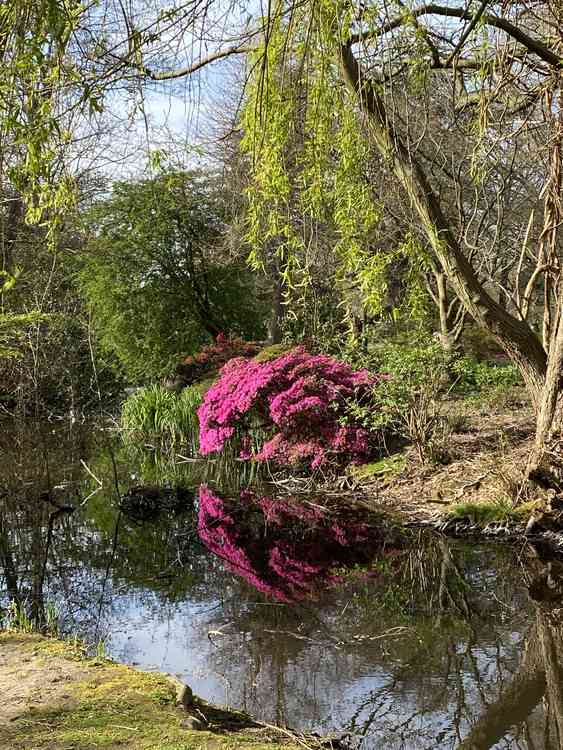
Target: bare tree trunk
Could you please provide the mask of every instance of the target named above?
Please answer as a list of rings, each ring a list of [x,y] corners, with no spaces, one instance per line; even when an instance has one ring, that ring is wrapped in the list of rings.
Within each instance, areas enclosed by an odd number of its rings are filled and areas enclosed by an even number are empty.
[[[15,246],[17,238],[19,226],[23,220],[24,208],[22,200],[19,196],[12,196],[4,199],[8,206],[6,214],[6,219],[2,231],[1,248],[2,246],[2,265],[1,269],[12,275],[15,267]]]
[[[278,269],[276,268],[273,286],[273,297],[268,339],[270,344],[277,344],[281,342],[283,334],[282,326],[284,317],[283,294],[283,280]]]
[[[561,647],[562,636],[560,619],[558,622],[557,615],[540,610],[538,612],[538,623],[537,627],[543,655],[546,678],[546,696],[549,702],[549,707],[553,711],[560,747],[563,740],[563,669]]]
[[[281,343],[283,335],[283,323],[285,316],[284,296],[285,288],[285,284],[283,272],[286,260],[283,253],[280,254],[279,250],[274,245],[269,248],[269,253],[270,259],[266,266],[267,272],[272,284],[272,305],[268,329],[268,337],[269,343],[274,344]]]
[[[18,585],[18,581],[16,568],[10,547],[7,531],[3,525],[2,517],[0,515],[0,563],[3,567],[8,595],[11,600],[19,604],[20,600]]]
[[[528,464],[528,475],[532,478],[550,484],[548,471],[544,464],[545,453],[547,444],[554,428],[558,427],[557,413],[559,408],[561,381],[563,369],[563,316],[561,312],[562,299],[554,324],[549,351],[547,369],[544,385],[538,407],[535,442]]]
[[[445,352],[449,354],[453,351],[455,345],[455,341],[449,326],[449,316],[448,312],[449,304],[447,292],[447,287],[445,274],[436,272],[435,276],[437,287],[437,297],[440,325],[440,342]]]

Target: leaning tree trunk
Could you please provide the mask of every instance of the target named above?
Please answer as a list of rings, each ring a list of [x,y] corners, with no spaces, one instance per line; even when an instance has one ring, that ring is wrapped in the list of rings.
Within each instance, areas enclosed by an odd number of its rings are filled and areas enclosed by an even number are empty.
[[[546,696],[554,719],[560,747],[563,740],[563,669],[561,644],[562,640],[562,633],[560,613],[540,610],[538,612],[538,634],[542,649],[546,679]]]
[[[350,44],[340,46],[339,53],[344,77],[349,87],[355,92],[371,138],[403,187],[419,217],[428,240],[440,265],[452,287],[467,311],[479,325],[490,333],[520,370],[534,405],[538,409],[546,371],[547,361],[545,350],[539,338],[527,322],[514,317],[485,290],[471,265],[465,256],[442,210],[438,197],[433,190],[424,170],[407,148],[389,120],[383,99],[371,84],[353,53]]]
[[[538,409],[535,444],[528,464],[528,475],[560,490],[560,477],[555,477],[550,465],[555,462],[546,460],[547,445],[554,430],[561,427],[561,382],[563,362],[563,283],[561,266],[558,249],[558,233],[563,217],[563,209],[561,199],[563,164],[563,113],[561,109],[563,102],[559,96],[558,106],[554,106],[553,92],[548,92],[547,97],[548,110],[555,123],[555,136],[552,140],[549,172],[543,189],[544,197],[544,225],[540,240],[540,257],[547,268],[544,274],[544,306],[543,337],[544,345],[548,351],[547,371]],[[560,466],[556,473],[563,473]]]
[[[522,659],[516,672],[509,683],[503,689],[497,700],[488,705],[459,746],[457,750],[488,750],[497,744],[511,728],[525,721],[542,699],[546,690],[546,673],[541,642],[536,625],[528,636]]]
[[[560,402],[561,384],[561,378],[563,370],[563,317],[561,313],[561,300],[553,326],[544,386],[541,390],[537,414],[535,443],[528,464],[528,476],[541,483],[550,486],[558,484],[546,460],[546,451],[549,440],[554,430],[560,428],[562,406]]]

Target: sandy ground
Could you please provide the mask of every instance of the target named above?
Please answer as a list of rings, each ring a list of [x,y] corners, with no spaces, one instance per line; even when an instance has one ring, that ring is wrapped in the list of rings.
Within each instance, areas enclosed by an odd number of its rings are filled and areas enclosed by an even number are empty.
[[[0,639],[0,728],[7,725],[30,711],[46,708],[62,708],[75,703],[68,690],[69,683],[82,681],[92,676],[95,668],[54,655],[50,655],[47,662],[44,651],[29,649],[29,638],[14,636],[9,639]],[[5,746],[0,744],[3,750]]]
[[[77,644],[35,634],[0,632],[0,750],[277,750],[291,750],[303,744],[301,737],[307,737],[307,746],[321,748],[321,741],[310,735],[297,735],[289,730],[258,722],[243,713],[212,705],[194,695],[181,683],[167,675],[144,672],[103,659],[87,658]]]

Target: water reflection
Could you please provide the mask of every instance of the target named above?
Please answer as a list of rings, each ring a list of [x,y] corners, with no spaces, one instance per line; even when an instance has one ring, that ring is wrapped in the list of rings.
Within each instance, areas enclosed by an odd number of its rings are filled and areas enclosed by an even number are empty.
[[[48,427],[45,431],[0,431],[0,607],[18,600],[38,622],[44,621],[51,602],[57,605],[62,630],[77,633],[94,645],[102,637],[110,653],[121,660],[182,675],[204,698],[246,709],[258,717],[309,730],[347,732],[356,746],[370,748],[559,748],[563,746],[563,568],[529,548],[515,552],[501,547],[466,545],[430,535],[388,537],[376,520],[318,502],[268,496],[264,490],[241,493],[204,489],[199,504],[175,487],[194,487],[200,479],[184,466],[167,467],[167,476],[155,475],[155,462],[144,456],[145,467],[115,445],[108,451],[108,437]],[[149,484],[157,495],[138,494]],[[79,510],[59,513],[67,505]]]
[[[244,489],[236,498],[222,497],[203,484],[199,491],[198,533],[209,550],[227,562],[228,569],[243,577],[258,590],[282,602],[295,602],[311,596],[325,588],[339,584],[349,568],[370,562],[376,557],[381,560],[399,551],[399,533],[391,531],[381,518],[375,518],[359,508],[346,507],[341,504],[322,505],[311,499],[264,496]]]

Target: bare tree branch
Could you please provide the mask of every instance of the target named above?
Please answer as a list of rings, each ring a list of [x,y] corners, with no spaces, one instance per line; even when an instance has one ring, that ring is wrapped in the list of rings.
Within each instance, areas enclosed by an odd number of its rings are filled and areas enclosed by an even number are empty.
[[[411,10],[408,15],[395,18],[375,29],[367,29],[350,36],[346,43],[352,45],[381,36],[408,23],[412,19],[427,15],[435,15],[473,21],[475,15],[464,9],[438,5],[430,3]],[[531,36],[506,19],[490,14],[483,13],[480,17],[483,22],[490,26],[500,29],[550,65],[558,68],[563,66],[563,61],[559,55],[547,47],[539,40]]]

